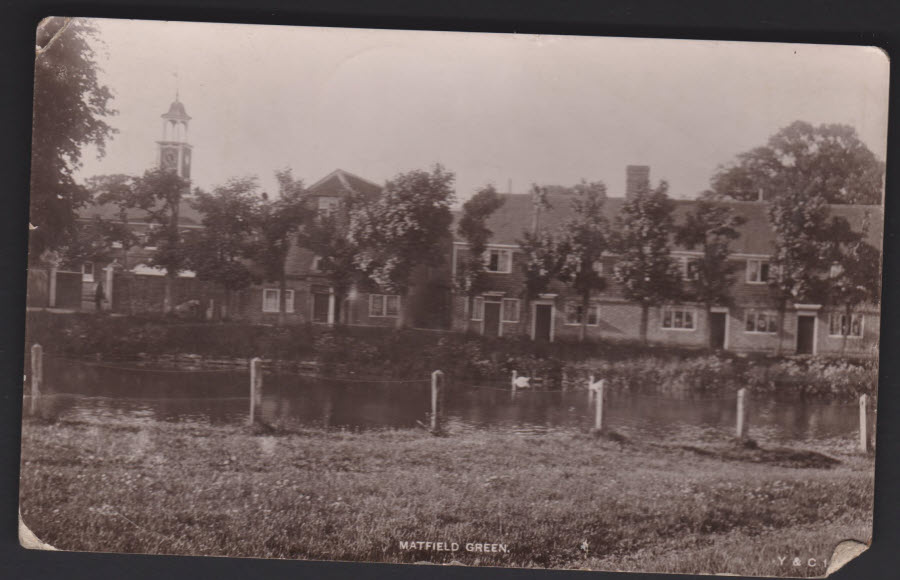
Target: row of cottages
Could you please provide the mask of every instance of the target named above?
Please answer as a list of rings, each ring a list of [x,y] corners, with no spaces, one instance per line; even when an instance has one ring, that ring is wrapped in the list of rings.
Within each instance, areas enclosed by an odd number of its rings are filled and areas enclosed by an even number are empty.
[[[607,255],[596,267],[608,282],[606,290],[595,294],[587,313],[582,311],[580,298],[558,281],[552,284],[548,292],[533,300],[525,300],[524,256],[518,243],[526,229],[537,227],[553,230],[571,216],[570,200],[563,194],[550,195],[549,209],[538,209],[528,194],[503,194],[504,204],[488,219],[487,227],[493,232],[485,256],[487,287],[478,297],[453,296],[453,329],[490,336],[527,336],[538,341],[577,339],[583,317],[587,317],[587,337],[611,340],[639,340],[640,305],[625,301],[614,275],[616,255]],[[647,340],[656,344],[714,348],[740,352],[776,352],[778,345],[778,315],[766,284],[770,273],[769,262],[774,246],[774,235],[767,218],[766,202],[725,202],[747,221],[739,228],[740,237],[731,244],[732,258],[737,263],[730,306],[713,307],[708,314],[704,306],[696,303],[672,304],[650,309]],[[879,338],[879,309],[875,306],[857,309],[848,320],[844,313],[818,304],[792,304],[784,319],[782,353],[869,355],[876,351]],[[838,205],[830,207],[832,215],[845,217],[856,230],[868,219],[868,242],[880,249],[884,219],[881,207]],[[630,166],[626,181],[626,197],[608,198],[604,208],[611,223],[620,213],[628,195],[633,195],[642,180],[650,178],[647,166]],[[680,262],[684,284],[689,285],[697,277],[692,262],[703,254],[675,246],[671,256]],[[695,208],[695,200],[676,200],[674,214],[675,223],[683,223],[685,214]],[[466,243],[457,237],[453,244],[453,275],[466,256]]]

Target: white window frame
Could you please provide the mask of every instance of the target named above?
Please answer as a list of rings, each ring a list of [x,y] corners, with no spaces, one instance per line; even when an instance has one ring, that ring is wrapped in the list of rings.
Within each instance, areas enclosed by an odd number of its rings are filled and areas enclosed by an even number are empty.
[[[505,248],[495,248],[489,247],[484,253],[485,272],[492,274],[509,274],[512,272],[513,252],[511,249]],[[506,269],[491,270],[490,267],[491,256],[494,252],[498,253],[498,268],[503,262],[503,256],[506,255]]]
[[[311,265],[310,267],[311,271],[316,272],[321,272],[320,264],[322,259],[322,257],[318,256],[314,256],[312,259]]]
[[[697,330],[697,309],[689,306],[664,306],[661,313],[660,320],[660,329],[667,331],[676,331],[693,332]],[[681,321],[682,326],[675,326],[676,312],[681,312]],[[684,326],[687,313],[690,313],[691,327]],[[666,312],[670,313],[671,326],[665,326]]]
[[[836,316],[842,319],[847,315],[841,312],[831,312],[829,315],[829,337],[836,338],[860,339],[864,336],[865,330],[865,316],[861,313],[850,313],[850,323],[847,327],[849,332],[845,335],[842,331],[837,334],[832,333],[834,319]],[[861,334],[857,335],[849,333],[852,328],[852,324],[854,319],[858,319],[860,322],[859,326]],[[839,323],[839,328],[843,329],[843,324]]]
[[[774,335],[778,333],[778,314],[774,311],[762,309],[746,309],[744,312],[744,320],[743,329],[745,334],[770,335]],[[767,322],[765,331],[758,330],[758,318],[761,314],[766,316]],[[746,324],[748,317],[752,314],[754,317],[754,330],[748,330]],[[775,322],[775,329],[770,332],[768,321],[771,317]]]
[[[369,294],[369,318],[398,318],[400,313],[401,305],[401,300],[399,295],[373,294]],[[389,298],[396,298],[397,310],[395,314],[388,314],[388,302]],[[377,314],[374,307],[376,303],[380,303],[381,314]]]
[[[772,276],[772,269],[770,260],[766,259],[747,259],[746,276],[746,283],[760,285],[768,283],[769,278]],[[763,265],[767,265],[767,272],[765,281],[762,278],[762,269]],[[751,265],[756,264],[755,271]],[[757,279],[754,280],[754,272]]]
[[[516,323],[520,322],[520,303],[519,299],[509,298],[503,298],[501,302],[501,322],[508,323]],[[513,304],[515,314],[514,319],[506,319],[506,306],[508,303]]]
[[[334,214],[340,206],[340,198],[335,196],[317,196],[317,215],[322,216],[326,216]]]
[[[600,306],[597,304],[589,304],[587,313],[582,313],[587,316],[588,321],[586,326],[599,326],[600,314]],[[569,315],[570,309],[577,309],[582,307],[581,303],[573,302],[567,302],[563,313],[564,317],[564,324],[567,326],[581,326],[583,322],[569,322]],[[595,311],[595,323],[590,322],[590,311]]]
[[[278,313],[280,310],[280,289],[264,288],[262,296],[262,311],[265,313]],[[275,299],[275,308],[267,308],[267,297],[270,293],[274,293]]]
[[[83,282],[95,282],[95,273],[96,265],[92,262],[88,261],[82,263],[81,269]],[[89,264],[90,268],[86,268]]]
[[[471,321],[483,321],[484,313],[484,296],[474,296],[472,302],[472,306]]]
[[[285,289],[285,313],[294,313],[295,309],[295,293],[293,289]],[[280,307],[280,299],[279,301],[279,309]]]

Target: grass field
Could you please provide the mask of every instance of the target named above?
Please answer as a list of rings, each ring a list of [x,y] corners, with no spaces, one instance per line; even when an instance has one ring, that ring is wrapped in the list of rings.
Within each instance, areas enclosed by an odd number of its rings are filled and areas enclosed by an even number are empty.
[[[483,565],[790,576],[822,576],[835,544],[844,539],[870,540],[874,460],[852,453],[852,443],[826,451],[840,462],[832,465],[817,455],[746,449],[727,443],[687,447],[675,442],[614,441],[585,435],[559,434],[531,437],[481,431],[434,438],[422,430],[348,432],[312,430],[286,434],[257,434],[247,428],[159,423],[46,423],[26,419],[23,435],[21,511],[26,523],[40,539],[64,550],[268,557],[274,558],[479,564]],[[401,549],[401,541],[458,542],[460,549],[454,552]],[[466,543],[504,544],[506,553],[466,552]]]

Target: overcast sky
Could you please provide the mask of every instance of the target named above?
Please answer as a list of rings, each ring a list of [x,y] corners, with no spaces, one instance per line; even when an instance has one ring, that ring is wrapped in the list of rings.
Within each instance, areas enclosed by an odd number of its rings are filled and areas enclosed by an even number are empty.
[[[363,30],[115,20],[96,20],[104,46],[97,47],[102,79],[115,94],[113,125],[119,129],[102,161],[87,153],[81,177],[109,173],[141,173],[155,162],[156,140],[161,138],[161,118],[175,96],[177,74],[181,100],[191,117],[190,140],[194,147],[193,183],[208,189],[234,176],[257,174],[266,190],[275,190],[273,171],[288,166],[309,185],[338,167],[379,183],[400,172],[441,163],[457,174],[457,197],[463,201],[482,185],[493,182],[500,191],[526,192],[531,183],[570,185],[582,179],[606,181],[611,195],[623,195],[626,164],[650,164],[652,181],[668,179],[672,196],[690,198],[706,188],[715,169],[795,120],[851,124],[880,159],[885,157],[887,128],[888,58],[878,49],[867,47],[521,35]]]

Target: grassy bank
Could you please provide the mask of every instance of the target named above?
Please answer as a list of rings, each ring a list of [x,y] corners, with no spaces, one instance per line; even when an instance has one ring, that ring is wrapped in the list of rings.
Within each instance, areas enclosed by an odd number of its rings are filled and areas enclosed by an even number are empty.
[[[743,450],[729,444],[699,448],[672,442],[662,445],[561,434],[530,438],[483,432],[436,438],[418,430],[351,433],[313,430],[281,435],[253,435],[247,428],[148,423],[42,423],[26,419],[23,438],[22,517],[39,538],[62,549],[286,558],[479,564],[485,565],[822,576],[825,567],[791,567],[793,557],[828,559],[836,542],[847,538],[870,539],[873,469],[871,458],[854,455],[850,449],[829,451],[840,462],[814,461],[815,468],[797,468],[796,454]],[[402,550],[400,541],[459,542],[460,552]],[[466,542],[503,543],[508,553],[465,552]]]

